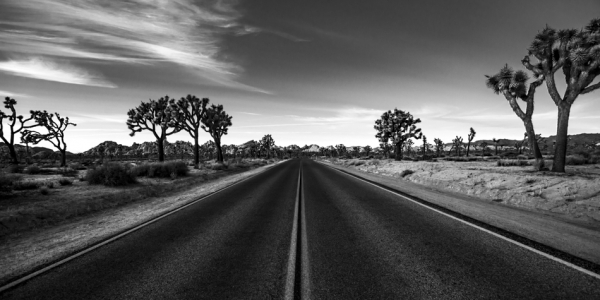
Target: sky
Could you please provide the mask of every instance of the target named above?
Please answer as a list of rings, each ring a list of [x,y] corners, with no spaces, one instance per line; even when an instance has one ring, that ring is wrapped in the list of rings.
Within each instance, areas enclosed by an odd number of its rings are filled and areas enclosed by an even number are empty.
[[[131,137],[126,125],[127,111],[144,102],[167,95],[175,99],[191,94],[223,106],[232,118],[233,125],[221,141],[225,144],[239,144],[271,134],[277,145],[378,145],[373,124],[385,110],[402,109],[421,119],[420,126],[430,142],[437,137],[448,143],[457,135],[466,137],[471,126],[477,133],[475,140],[498,138],[521,139],[525,128],[505,99],[485,86],[485,75],[495,75],[505,63],[516,69],[524,69],[520,63],[536,33],[547,25],[557,29],[582,28],[592,19],[600,17],[600,0],[537,0],[533,1],[429,0],[413,1],[305,0],[301,1],[251,0],[1,0],[0,5],[0,96],[17,99],[17,111],[27,116],[30,109],[58,112],[78,125],[65,132],[69,152],[82,152],[106,140],[126,145],[154,140],[153,135],[146,131]],[[579,97],[572,107],[569,134],[600,132],[600,91]],[[533,120],[536,131],[544,136],[555,135],[557,110],[544,85],[537,90]],[[168,136],[169,141],[192,140],[187,132]],[[210,140],[210,134],[200,136],[201,143]],[[556,81],[564,83],[564,76],[558,72]],[[48,142],[42,142],[40,146],[52,147]]]

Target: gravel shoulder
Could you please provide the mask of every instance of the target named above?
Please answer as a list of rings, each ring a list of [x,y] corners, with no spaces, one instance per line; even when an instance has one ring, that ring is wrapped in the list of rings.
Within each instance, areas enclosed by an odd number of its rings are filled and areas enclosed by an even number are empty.
[[[380,168],[367,170],[369,166],[358,167],[334,164],[328,161],[320,161],[330,166],[398,190],[472,218],[554,248],[598,264],[600,264],[600,223],[590,218],[576,218],[570,215],[549,210],[538,209],[534,206],[519,206],[504,202],[498,202],[494,199],[481,194],[468,194],[459,188],[455,189],[448,188],[446,184],[432,184],[428,181],[423,180],[416,175],[413,182],[410,178],[419,172],[403,177],[393,175],[397,173],[382,173]],[[515,180],[519,180],[518,176],[513,175]],[[416,169],[413,164],[408,167]],[[431,171],[433,175],[436,171]]]

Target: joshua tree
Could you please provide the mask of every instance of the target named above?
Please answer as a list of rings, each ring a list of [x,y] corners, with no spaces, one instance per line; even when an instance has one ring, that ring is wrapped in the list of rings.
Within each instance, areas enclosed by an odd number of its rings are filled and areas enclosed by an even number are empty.
[[[516,141],[514,145],[515,149],[516,149],[518,154],[521,154],[522,152],[522,150],[524,143],[523,141]]]
[[[210,108],[207,108],[201,119],[203,125],[200,127],[204,130],[210,134],[214,140],[217,152],[217,162],[223,163],[223,156],[221,146],[221,139],[222,135],[226,135],[228,131],[228,127],[232,126],[231,117],[224,111],[222,105],[216,105],[212,104]]]
[[[61,154],[61,167],[66,166],[66,153],[67,145],[64,140],[64,134],[68,126],[71,125],[76,126],[76,124],[70,122],[68,117],[63,118],[57,113],[49,113],[46,111],[30,111],[36,123],[40,126],[46,129],[46,133],[41,133],[34,131],[30,131],[28,130],[24,131],[24,139],[30,141],[34,144],[37,144],[43,140],[50,142],[54,147],[58,149]]]
[[[463,143],[463,139],[462,137],[456,136],[455,140],[454,138],[453,141],[453,146],[455,149],[458,157],[459,155],[460,157],[460,148],[462,147]]]
[[[275,143],[271,135],[269,133],[262,138],[260,142],[259,142],[263,149],[264,148],[266,150],[267,154],[267,159],[269,159],[271,154],[271,150],[275,145]]]
[[[407,154],[410,156],[411,152],[411,149],[414,144],[415,143],[411,140],[413,139],[409,139],[405,141],[405,145]]]
[[[372,151],[372,147],[368,145],[364,147],[363,148],[363,149],[367,157],[369,156],[369,155]]]
[[[182,97],[177,101],[177,105],[181,118],[180,129],[187,131],[194,140],[194,164],[197,169],[199,163],[199,142],[198,142],[202,116],[205,112],[207,106],[209,102],[209,98],[200,99],[193,95],[187,95],[186,97]]]
[[[336,148],[338,155],[338,157],[342,157],[346,152],[346,146],[342,144],[339,144],[334,147]]]
[[[482,156],[484,155],[486,150],[487,150],[488,144],[486,141],[483,141],[479,144],[482,149]]]
[[[423,157],[425,157],[426,152],[428,149],[427,139],[425,135],[423,135],[422,138],[423,141],[422,152]]]
[[[600,25],[600,19],[593,19],[583,30],[570,29],[557,31],[551,28],[547,27],[535,36],[534,40],[528,50],[528,54],[522,61],[523,65],[538,77],[545,79],[548,91],[558,110],[558,120],[555,152],[552,170],[556,172],[565,172],[567,145],[568,125],[571,107],[579,95],[586,94],[600,88],[600,82],[594,83],[595,78],[600,74]],[[566,88],[562,97],[556,86],[554,74],[561,69],[565,76]],[[529,61],[532,55],[538,62],[533,64]]]
[[[5,144],[8,148],[11,159],[11,164],[18,164],[18,157],[14,147],[15,139],[15,135],[27,129],[39,126],[39,124],[34,124],[26,125],[25,123],[33,119],[34,117],[33,112],[31,112],[32,116],[24,120],[22,115],[17,115],[15,106],[18,102],[14,99],[6,97],[3,103],[6,109],[10,110],[10,114],[6,114],[6,113],[0,110],[0,137]],[[4,122],[5,118],[8,122],[8,136],[5,137],[4,128]]]
[[[415,126],[422,121],[418,118],[416,119],[409,113],[395,108],[394,111],[388,111],[383,113],[380,119],[376,120],[374,128],[377,132],[376,136],[380,142],[385,142],[392,141],[395,148],[395,160],[401,160],[402,156],[402,148],[404,143],[408,140],[412,138],[420,139],[422,135],[421,130]]]
[[[436,149],[437,157],[439,157],[442,150],[443,150],[444,144],[442,140],[437,138],[435,138],[434,141]]]
[[[466,155],[467,157],[469,156],[470,146],[472,141],[475,136],[476,133],[472,127],[470,129],[470,133],[468,135],[468,142],[466,151]]]
[[[158,151],[158,161],[164,161],[164,144],[166,137],[178,132],[182,129],[182,124],[180,110],[175,103],[174,99],[170,99],[168,95],[157,100],[150,99],[148,103],[141,102],[140,106],[128,111],[128,119],[126,123],[128,127],[131,131],[130,136],[134,136],[136,132],[140,132],[144,130],[151,131],[156,139]]]
[[[492,140],[494,144],[495,150],[495,154],[493,155],[498,155],[498,144],[500,140],[498,139],[493,138],[493,140]]]
[[[535,131],[532,121],[532,117],[534,109],[534,96],[537,87],[542,84],[544,77],[536,74],[537,79],[531,83],[527,89],[526,84],[530,77],[523,71],[514,71],[506,65],[501,69],[499,73],[493,76],[487,76],[487,86],[493,90],[497,94],[503,93],[516,115],[523,121],[529,140],[529,144],[533,150],[536,161],[535,167],[539,169],[544,168],[544,163],[542,155],[535,138]],[[526,103],[526,110],[524,113],[516,101],[520,99]]]

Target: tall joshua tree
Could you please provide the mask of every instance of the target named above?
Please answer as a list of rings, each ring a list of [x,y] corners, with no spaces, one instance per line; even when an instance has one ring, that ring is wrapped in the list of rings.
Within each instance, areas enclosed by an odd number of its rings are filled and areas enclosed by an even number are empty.
[[[200,99],[193,95],[188,95],[185,97],[180,98],[177,102],[177,106],[181,117],[181,121],[179,124],[181,129],[187,131],[194,140],[194,163],[195,167],[198,167],[200,159],[199,138],[199,133],[202,122],[201,123],[202,116],[205,112],[207,104],[209,103],[209,99],[207,98]]]
[[[436,149],[437,157],[439,157],[442,150],[443,150],[444,144],[442,140],[437,138],[435,138],[434,141]]]
[[[267,158],[268,160],[271,156],[271,151],[275,144],[274,140],[270,134],[268,134],[264,136],[263,137],[259,142],[263,149],[264,148],[266,150],[267,154]]]
[[[17,115],[15,107],[17,101],[7,96],[3,102],[6,109],[10,110],[10,114],[6,114],[6,113],[0,110],[0,139],[5,143],[8,148],[11,159],[11,164],[18,164],[18,157],[14,147],[15,139],[15,135],[27,129],[38,126],[40,125],[36,123],[27,125],[25,123],[34,119],[33,113],[29,118],[25,119],[22,115]],[[5,136],[4,129],[4,122],[5,118],[8,122],[8,134],[9,135]]]
[[[528,50],[528,54],[522,60],[523,65],[537,77],[544,78],[551,98],[558,109],[557,134],[555,152],[552,170],[556,172],[565,172],[565,168],[568,138],[568,125],[571,107],[579,95],[584,95],[600,88],[600,81],[594,84],[594,80],[600,73],[600,18],[591,20],[589,24],[582,30],[567,29],[557,31],[549,26],[537,34]],[[557,89],[554,74],[561,69],[565,76],[566,88],[562,97]],[[531,63],[530,57],[534,57],[538,63]],[[530,134],[530,138],[536,135]]]
[[[221,140],[222,136],[228,134],[228,128],[233,125],[231,121],[232,117],[227,114],[224,110],[222,105],[216,105],[212,104],[211,107],[207,108],[201,119],[203,125],[200,127],[204,130],[210,134],[214,141],[217,152],[217,162],[223,163],[223,155],[221,145]]]
[[[395,160],[401,160],[402,156],[402,149],[404,142],[412,138],[420,139],[422,135],[421,129],[415,126],[422,121],[418,118],[416,119],[409,113],[395,108],[394,111],[388,111],[383,113],[380,119],[375,121],[374,129],[377,130],[376,136],[380,142],[386,142],[390,141],[394,144],[395,150]]]
[[[472,127],[470,129],[470,133],[468,135],[468,142],[467,147],[466,154],[467,158],[469,155],[470,147],[471,143],[474,138],[476,134],[476,133]]]
[[[493,154],[497,156],[498,154],[498,144],[500,140],[498,139],[493,138],[492,140],[494,144],[495,150],[495,154]]]
[[[544,161],[535,137],[535,132],[532,120],[534,108],[534,97],[536,88],[543,83],[544,77],[534,72],[536,80],[529,84],[529,89],[526,84],[530,77],[525,72],[520,70],[515,72],[506,64],[497,75],[487,76],[486,85],[497,94],[502,93],[515,113],[523,122],[529,138],[529,143],[532,147],[536,161],[535,167],[539,170],[544,167]],[[526,103],[526,109],[524,113],[517,102],[518,98]],[[497,145],[496,150],[497,153]]]
[[[130,136],[134,136],[136,132],[140,132],[146,130],[152,132],[156,140],[158,151],[158,161],[164,161],[164,142],[168,136],[178,132],[182,129],[181,115],[179,113],[179,109],[175,103],[174,99],[170,99],[168,95],[157,100],[150,99],[149,102],[141,102],[140,106],[128,111],[128,119],[126,123],[128,127],[131,131]]]
[[[69,117],[62,118],[58,113],[49,113],[46,111],[30,111],[36,123],[40,126],[46,129],[46,133],[42,133],[27,130],[23,132],[24,136],[23,139],[32,142],[33,144],[37,144],[41,141],[49,141],[54,147],[58,149],[61,154],[61,167],[66,166],[66,153],[67,145],[64,139],[64,134],[69,125],[77,126],[75,125],[77,124],[69,122]]]
[[[425,157],[426,151],[428,150],[427,147],[428,143],[427,145],[427,139],[425,135],[423,135],[422,138],[423,141],[422,152],[423,157]]]
[[[453,147],[454,147],[458,157],[459,155],[460,157],[460,148],[462,147],[463,143],[463,138],[458,136],[457,135],[455,139],[453,139]]]

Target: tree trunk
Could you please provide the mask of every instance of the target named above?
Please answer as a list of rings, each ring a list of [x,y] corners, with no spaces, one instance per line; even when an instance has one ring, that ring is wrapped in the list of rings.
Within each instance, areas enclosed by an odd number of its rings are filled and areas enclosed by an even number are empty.
[[[223,163],[223,156],[221,146],[219,141],[215,139],[215,143],[217,152],[217,162],[219,163]]]
[[[533,125],[531,120],[524,120],[524,123],[525,127],[528,137],[528,141],[530,146],[530,150],[533,152],[536,162],[536,163],[535,167],[537,171],[539,171],[544,168],[544,163],[542,155],[539,146],[535,137],[535,133]]]
[[[554,155],[554,159],[552,171],[557,172],[565,172],[566,158],[568,139],[568,126],[570,111],[571,106],[566,103],[558,106],[558,121],[557,128],[556,143]]]
[[[164,160],[164,142],[162,138],[157,140],[158,160],[159,162],[163,162]]]
[[[9,151],[11,159],[11,164],[18,164],[18,157],[15,149],[13,145],[9,143],[5,143],[5,144],[9,149]]]
[[[195,139],[194,148],[194,164],[197,169],[199,167],[200,153],[198,139],[198,133],[196,130],[194,141]]]
[[[496,143],[495,148],[495,154],[497,157],[498,153],[498,147]]]
[[[470,156],[469,155],[470,145],[471,142],[469,140],[468,145],[466,151],[466,157]]]
[[[64,150],[60,150],[61,156],[61,165],[59,166],[64,167],[66,166],[66,149]]]
[[[397,161],[401,161],[402,159],[402,143],[396,143],[395,146],[395,160]]]

